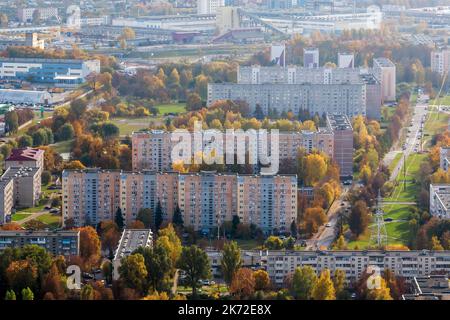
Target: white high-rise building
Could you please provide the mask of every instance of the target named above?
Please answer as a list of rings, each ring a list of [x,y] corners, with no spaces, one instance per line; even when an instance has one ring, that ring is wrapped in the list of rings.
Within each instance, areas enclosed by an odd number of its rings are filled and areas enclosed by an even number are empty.
[[[438,73],[442,75],[446,72],[450,72],[450,49],[445,49],[447,50],[432,51],[431,54],[431,70]]]
[[[317,48],[304,48],[304,53],[303,60],[305,69],[306,68],[318,68],[319,66],[319,49]]]
[[[272,45],[271,48],[271,61],[280,66],[285,67],[286,63],[286,54],[285,45],[283,44],[281,45]]]
[[[339,53],[338,56],[338,67],[341,68],[354,68],[354,54],[352,53]]]
[[[225,6],[225,0],[197,0],[197,14],[216,14],[219,7],[221,7]]]
[[[382,100],[385,101],[396,101],[396,67],[393,62],[386,58],[377,58],[373,60],[373,74],[375,77],[381,84]]]

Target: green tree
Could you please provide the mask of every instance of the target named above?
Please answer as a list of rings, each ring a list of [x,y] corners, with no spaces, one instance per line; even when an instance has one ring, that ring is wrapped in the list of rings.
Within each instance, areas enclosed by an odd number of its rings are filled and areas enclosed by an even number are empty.
[[[178,263],[178,267],[185,272],[187,281],[192,288],[192,294],[195,298],[197,294],[197,289],[199,285],[199,280],[204,279],[210,278],[210,263],[206,253],[201,249],[194,245],[187,247],[183,247],[182,251],[181,256]]]
[[[155,212],[155,229],[157,232],[160,228],[163,221],[163,215],[162,208],[160,200],[158,200],[157,206]]]
[[[6,293],[5,300],[16,300],[16,295],[14,291],[12,290],[8,290]]]
[[[178,203],[177,205],[174,212],[172,220],[173,224],[178,227],[183,227],[184,223],[180,208],[179,209]]]
[[[297,238],[297,224],[295,220],[295,218],[291,223],[290,230],[291,232],[291,236],[295,238]]]
[[[335,300],[336,298],[335,289],[333,283],[331,279],[330,272],[327,268],[321,272],[320,276],[312,290],[311,297],[315,300]]]
[[[18,140],[18,146],[19,148],[32,147],[33,143],[33,141],[32,137],[26,134],[23,134]]]
[[[48,185],[51,181],[51,173],[48,171],[46,170],[42,172],[41,177],[41,183],[44,185]]]
[[[240,249],[235,241],[230,242],[225,244],[223,248],[221,264],[223,277],[228,286],[230,286],[237,271],[242,265],[241,254]]]
[[[5,125],[8,132],[15,133],[17,132],[19,127],[18,116],[17,112],[13,110],[14,111],[10,111],[5,114]]]
[[[64,141],[72,139],[75,135],[75,132],[73,127],[71,123],[65,123],[58,131],[58,140],[60,141]]]
[[[156,244],[154,248],[145,248],[141,247],[137,249],[134,253],[141,254],[144,258],[145,262],[145,266],[148,273],[147,278],[149,285],[152,287],[153,291],[160,291],[164,288],[162,285],[169,275],[169,271],[171,270],[171,263],[169,253],[163,245]]]
[[[115,217],[115,222],[117,225],[120,231],[123,230],[125,223],[121,208],[119,207],[116,212]]]
[[[144,256],[138,253],[122,258],[121,263],[119,270],[120,277],[124,282],[127,287],[134,289],[141,294],[144,294],[146,290],[146,280],[148,273],[147,269],[146,269]]]
[[[21,296],[22,296],[22,300],[34,300],[34,295],[31,289],[27,287],[27,288],[22,289]]]
[[[147,228],[151,228],[153,225],[153,219],[152,210],[149,208],[143,208],[138,211],[137,220],[141,221],[144,225]]]
[[[337,298],[342,297],[343,293],[344,293],[345,287],[346,276],[344,271],[340,269],[336,269],[334,274],[333,281],[334,287],[336,292],[336,296]]]
[[[283,242],[279,237],[275,236],[269,236],[264,243],[264,245],[267,249],[272,250],[279,250],[283,248]]]
[[[318,281],[317,276],[314,270],[311,266],[305,266],[299,267],[294,271],[292,282],[292,290],[296,298],[304,300],[309,300],[312,295],[312,291],[315,286],[317,281]]]

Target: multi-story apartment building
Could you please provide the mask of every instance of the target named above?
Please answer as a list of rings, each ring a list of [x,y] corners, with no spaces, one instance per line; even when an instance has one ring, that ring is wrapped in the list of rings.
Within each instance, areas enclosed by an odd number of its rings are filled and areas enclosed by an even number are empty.
[[[333,158],[340,167],[340,175],[343,176],[348,177],[352,176],[353,172],[353,129],[350,121],[347,116],[338,114],[332,115],[327,115],[327,126],[333,133],[333,140],[334,138],[333,147],[334,145],[333,154]]]
[[[0,225],[11,222],[11,216],[12,210],[14,206],[14,183],[12,179],[9,179],[0,177]]]
[[[103,220],[112,220],[119,207],[127,223],[134,221],[140,209],[149,208],[154,211],[159,201],[163,214],[163,220],[170,221],[178,204],[186,226],[191,226],[196,230],[207,232],[225,221],[230,221],[234,215],[240,216],[242,221],[256,224],[268,233],[276,229],[282,232],[287,232],[292,221],[297,215],[297,176],[273,176],[222,174],[203,172],[194,174],[158,173],[148,171],[132,173],[94,169],[84,170],[65,170],[62,175],[63,219],[65,223],[71,218],[74,225],[96,224]],[[247,207],[249,198],[255,206]],[[248,214],[255,218],[249,218]]]
[[[62,59],[19,58],[0,58],[0,79],[13,80],[20,80],[41,83],[47,83],[59,86],[72,86],[81,84],[85,82],[88,75],[100,72],[100,60],[88,60]]]
[[[219,7],[221,7],[225,6],[225,0],[198,0],[197,3],[197,14],[216,14]]]
[[[422,276],[429,275],[434,272],[450,272],[450,251],[371,251],[321,251],[317,252],[307,251],[266,251],[262,259],[262,264],[266,269],[272,281],[276,286],[280,286],[284,283],[285,277],[289,274],[294,272],[297,267],[309,265],[319,274],[323,269],[329,269],[332,275],[337,268],[345,271],[347,281],[357,281],[369,266],[376,268],[382,273],[385,269],[389,269],[397,275],[410,279],[415,276]]]
[[[391,62],[393,69],[387,65],[386,59],[380,59],[375,63],[378,67],[370,71],[363,68],[353,68],[353,55],[340,55],[341,64],[347,63],[348,67],[334,68],[316,66],[311,68],[292,66],[285,67],[277,66],[242,66],[238,68],[237,77],[237,84],[227,83],[212,83],[208,85],[208,106],[218,100],[242,100],[247,102],[253,110],[258,104],[266,114],[271,107],[280,111],[292,111],[297,113],[301,110],[307,110],[311,113],[339,113],[351,116],[361,114],[370,118],[379,119],[383,95],[385,100],[389,100],[393,95],[395,101],[395,66]],[[384,81],[385,90],[380,81]]]
[[[126,257],[130,255],[137,249],[143,247],[152,247],[153,243],[153,232],[149,229],[125,229],[122,233],[121,237],[112,262],[113,266],[113,276],[114,280],[118,280],[120,278],[119,269],[121,265],[121,260]]]
[[[177,142],[171,141],[171,132],[167,132],[158,130],[139,132],[132,133],[132,165],[134,171],[146,170],[157,171],[166,171],[172,169],[173,160],[171,156],[171,152]],[[319,128],[319,131],[309,131],[305,130],[298,132],[279,132],[278,136],[279,154],[280,161],[287,159],[296,159],[299,148],[304,148],[307,153],[317,150],[325,153],[330,157],[334,157],[334,141],[333,132],[327,128]],[[247,152],[256,154],[261,148],[265,141],[269,151],[271,148],[271,143],[270,134],[267,141],[260,139],[258,133],[249,136],[253,138],[245,144]],[[235,135],[227,135],[224,133],[222,137],[223,145],[219,146],[225,157],[226,153],[226,146],[229,139],[233,139],[235,155],[238,147],[238,143]],[[193,138],[191,134],[191,148],[193,148]],[[205,142],[203,146],[208,145]]]
[[[75,230],[45,231],[16,230],[12,231],[0,231],[0,252],[7,248],[21,248],[27,245],[37,245],[45,249],[54,256],[62,255],[66,257],[74,256],[78,256],[80,248],[79,241],[80,232]]]
[[[338,68],[354,68],[354,54],[352,53],[338,53]]]
[[[377,80],[381,83],[381,87],[382,99],[384,101],[396,101],[396,67],[394,63],[390,60],[386,58],[375,58],[373,61],[373,73]]]
[[[426,250],[418,251],[381,251],[377,250],[343,251],[295,251],[291,250],[275,251],[249,251],[243,250],[241,254],[245,265],[262,268],[267,271],[272,282],[275,286],[279,287],[283,286],[286,277],[294,272],[296,268],[306,266],[312,267],[318,276],[325,269],[330,270],[332,274],[338,269],[345,271],[347,282],[356,282],[361,276],[370,266],[374,271],[377,267],[381,275],[387,268],[397,275],[404,277],[407,281],[411,281],[415,277],[424,276],[428,276],[435,273],[446,273],[450,272],[450,251],[430,251]],[[206,251],[211,262],[212,270],[219,270],[221,261],[221,253],[217,251]],[[219,276],[220,272],[215,271],[214,274]]]
[[[15,208],[25,208],[32,207],[38,204],[41,194],[41,173],[40,168],[36,167],[9,167],[4,173],[1,179],[11,179],[13,182],[13,199]]]
[[[62,174],[62,204],[63,222],[66,223],[68,219],[72,219],[74,226],[82,226],[88,224],[95,225],[103,220],[113,220],[120,203],[120,171],[110,170],[88,169],[83,171],[77,170],[65,170]]]
[[[445,171],[448,171],[450,163],[450,147],[441,147],[440,150],[440,168]]]
[[[171,134],[172,133],[160,130],[151,130],[153,131],[137,132],[132,133],[132,159],[133,171],[137,171],[146,169],[148,170],[157,171],[170,170],[172,165],[171,158],[171,153],[173,146],[175,143],[171,141]]]
[[[51,18],[58,18],[58,9],[54,7],[41,7],[37,8],[19,8],[17,11],[17,17],[20,22],[32,22],[35,14],[35,11],[37,11],[37,17],[41,20],[47,20]]]
[[[265,233],[269,234],[275,231],[282,232],[288,232],[291,224],[297,217],[297,175],[269,176],[239,175],[237,178],[237,212],[242,222],[249,224],[254,224],[260,227]]]
[[[40,172],[42,173],[44,166],[44,150],[36,148],[25,147],[27,148],[18,148],[12,150],[10,156],[5,159],[5,169],[12,167],[35,167],[39,168]]]
[[[247,102],[252,110],[254,110],[258,104],[266,115],[270,109],[275,109],[279,112],[286,112],[291,111],[297,114],[302,110],[308,110],[311,114],[336,113],[345,114],[349,116],[361,115],[366,116],[367,111],[366,94],[366,85],[361,81],[361,83],[355,84],[281,84],[277,83],[271,84],[267,83],[261,84],[212,83],[208,83],[208,93],[207,104],[210,105],[219,100],[241,100]]]
[[[450,71],[450,49],[446,49],[444,50],[432,51],[431,54],[431,70],[438,73],[442,75],[446,74],[445,73]]]
[[[429,194],[430,200],[430,209],[429,211],[431,215],[441,218],[448,219],[450,218],[450,184],[430,184],[430,190]]]
[[[320,64],[319,59],[319,49],[317,48],[304,48],[303,53],[303,64],[305,68],[318,68]]]
[[[36,48],[43,49],[45,48],[45,41],[42,39],[38,39],[38,37],[37,33],[26,33],[25,38],[23,39],[12,38],[4,39],[0,39],[0,49],[5,49],[10,46],[20,47],[24,47],[23,46]]]
[[[217,174],[214,172],[200,172],[202,173],[182,174],[179,177],[179,184],[178,189],[179,193],[179,197],[178,201],[180,209],[184,217],[184,223],[206,233],[219,225],[225,221],[231,221],[233,216],[237,214],[236,209],[237,185],[237,175],[231,174]]]

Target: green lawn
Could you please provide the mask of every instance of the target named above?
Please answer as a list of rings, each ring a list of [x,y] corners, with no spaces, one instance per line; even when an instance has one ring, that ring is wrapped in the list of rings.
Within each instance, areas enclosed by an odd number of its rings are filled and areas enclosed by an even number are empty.
[[[401,159],[403,155],[404,154],[400,152],[400,153],[397,154],[389,165],[389,170],[392,171],[397,165]]]
[[[29,217],[30,214],[22,213],[16,213],[12,215],[12,221],[14,222],[18,222],[28,217]]]
[[[57,215],[54,215],[50,213],[47,213],[40,216],[35,220],[37,220],[46,224],[51,228],[56,228],[60,227],[61,223],[61,216]]]
[[[247,240],[237,239],[236,241],[241,249],[243,250],[247,250],[256,249],[254,248],[260,247],[260,245],[257,241],[253,239]]]
[[[121,137],[122,136],[130,135],[134,131],[138,131],[142,129],[148,128],[151,123],[157,121],[161,122],[161,120],[162,119],[149,116],[148,117],[134,118],[113,118],[109,121],[113,123],[119,128]]]
[[[52,147],[56,152],[60,154],[63,153],[70,153],[72,144],[74,140],[73,139],[71,140],[63,141],[53,144]]]
[[[428,112],[428,117],[425,123],[424,130],[424,149],[431,142],[431,138],[435,135],[443,132],[447,129],[449,121],[449,115],[445,113],[434,111]]]
[[[46,118],[50,118],[52,116],[53,112],[51,111],[44,111],[44,116],[42,119],[40,111],[35,111],[35,116],[30,125],[26,126],[18,131],[17,135],[19,136],[25,134],[29,128],[30,127],[38,123],[42,120]]]
[[[45,206],[43,205],[38,206],[29,208],[26,208],[16,212],[16,214],[20,214],[35,213],[42,211],[43,211]]]
[[[174,114],[182,113],[186,112],[186,107],[185,103],[171,103],[169,104],[163,104],[155,106],[155,108],[157,108],[159,112],[159,114],[163,115],[169,113],[176,113]]]

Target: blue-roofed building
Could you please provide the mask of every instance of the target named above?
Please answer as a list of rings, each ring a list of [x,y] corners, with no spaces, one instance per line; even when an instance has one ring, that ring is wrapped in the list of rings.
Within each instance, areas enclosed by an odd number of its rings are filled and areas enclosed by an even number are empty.
[[[23,58],[0,58],[0,79],[6,80],[27,81],[37,83],[41,83],[52,84],[56,86],[74,86],[82,84],[86,81],[86,77],[92,73],[100,73],[100,60],[57,59]]]

